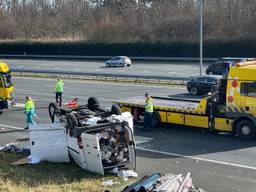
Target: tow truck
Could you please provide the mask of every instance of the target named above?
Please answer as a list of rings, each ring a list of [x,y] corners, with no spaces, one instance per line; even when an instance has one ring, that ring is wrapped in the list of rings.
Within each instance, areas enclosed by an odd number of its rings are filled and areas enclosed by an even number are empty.
[[[154,109],[153,118],[156,125],[163,124],[181,125],[191,127],[196,127],[213,131],[232,133],[238,137],[244,139],[253,139],[256,135],[256,61],[248,61],[246,62],[242,62],[232,66],[223,81],[219,86],[214,86],[209,94],[198,100],[194,99],[186,99],[177,97],[163,96],[152,96],[154,105]],[[119,99],[113,102],[119,105],[122,111],[129,111],[133,116],[135,122],[143,120],[145,98],[142,96],[135,96],[133,97]]]
[[[2,113],[4,109],[8,109],[10,106],[14,104],[14,89],[13,84],[11,78],[11,73],[9,67],[6,63],[0,62],[0,114]]]

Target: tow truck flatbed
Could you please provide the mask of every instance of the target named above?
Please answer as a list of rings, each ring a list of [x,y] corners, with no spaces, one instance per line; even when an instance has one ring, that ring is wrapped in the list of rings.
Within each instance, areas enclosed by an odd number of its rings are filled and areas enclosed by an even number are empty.
[[[154,109],[165,110],[170,111],[174,111],[178,112],[179,111],[185,113],[190,113],[203,114],[206,112],[203,110],[203,106],[202,104],[205,100],[206,99],[201,100],[197,100],[181,98],[171,97],[156,96],[152,96],[154,104]],[[135,106],[144,108],[145,102],[145,97],[141,96],[133,96],[135,97],[123,98],[114,101],[114,103],[118,103],[121,107],[123,106],[127,106],[127,107],[131,106]]]

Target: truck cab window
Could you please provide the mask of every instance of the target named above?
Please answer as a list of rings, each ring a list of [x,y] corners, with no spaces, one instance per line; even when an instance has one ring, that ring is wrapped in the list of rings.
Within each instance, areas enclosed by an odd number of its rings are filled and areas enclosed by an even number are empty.
[[[241,86],[241,95],[251,97],[256,97],[256,84],[255,82],[253,83],[242,83]]]
[[[5,85],[7,88],[12,86],[11,75],[9,74],[4,74],[3,77]]]
[[[251,97],[256,97],[256,83],[250,83],[248,86],[248,96]]]

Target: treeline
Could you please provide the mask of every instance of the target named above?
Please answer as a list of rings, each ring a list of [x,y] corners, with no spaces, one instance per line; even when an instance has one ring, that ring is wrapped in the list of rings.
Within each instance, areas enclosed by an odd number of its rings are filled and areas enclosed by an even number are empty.
[[[41,41],[65,40],[90,42],[117,43],[134,43],[138,42],[157,43],[185,42],[192,43],[198,42],[199,32],[199,0],[0,0],[0,40],[43,40]],[[250,40],[256,40],[256,0],[203,0],[204,4],[204,41],[223,42]]]

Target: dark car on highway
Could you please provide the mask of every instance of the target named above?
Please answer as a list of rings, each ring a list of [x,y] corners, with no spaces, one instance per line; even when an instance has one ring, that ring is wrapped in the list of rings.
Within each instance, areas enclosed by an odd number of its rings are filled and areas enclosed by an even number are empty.
[[[187,88],[188,92],[189,92],[193,95],[202,95],[207,93],[211,91],[212,86],[218,86],[223,78],[221,75],[206,75],[204,76],[194,77],[187,82]]]
[[[236,63],[248,61],[253,60],[255,60],[255,58],[239,58],[227,57],[223,57],[214,62],[215,63],[210,64],[206,70],[206,74],[213,75],[223,75],[227,74],[231,66],[235,65]]]

